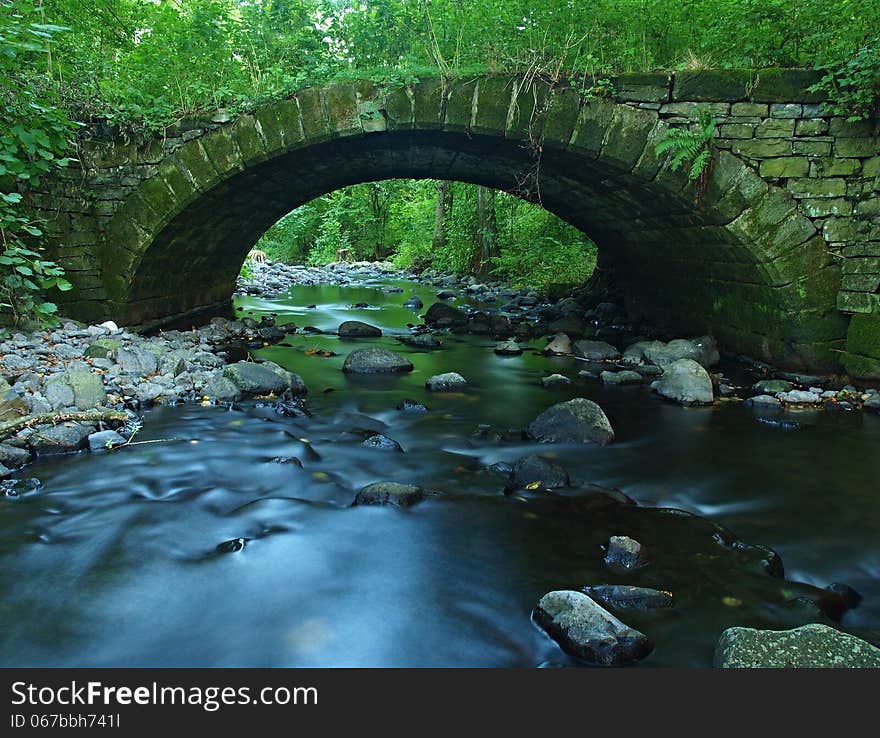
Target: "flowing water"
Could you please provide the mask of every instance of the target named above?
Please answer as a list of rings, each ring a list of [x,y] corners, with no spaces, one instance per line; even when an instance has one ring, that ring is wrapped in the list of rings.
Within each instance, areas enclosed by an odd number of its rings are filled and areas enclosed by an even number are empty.
[[[401,305],[413,292],[430,305],[434,289],[404,281],[402,294],[383,291],[391,284],[297,287],[281,299],[238,298],[239,314],[276,314],[279,321],[333,331],[343,319],[362,319],[386,331],[382,339],[343,341],[334,336],[298,334],[258,353],[300,374],[308,384],[311,418],[284,417],[251,401],[232,408],[193,405],[149,410],[139,440],[161,440],[105,453],[42,460],[24,471],[42,481],[42,487],[0,503],[0,663],[7,666],[531,666],[573,663],[530,620],[531,607],[550,589],[624,582],[673,591],[678,605],[671,611],[620,614],[657,644],[642,666],[709,666],[718,634],[731,625],[783,628],[822,618],[796,597],[812,589],[790,582],[845,582],[864,594],[862,605],[843,616],[842,627],[875,639],[880,623],[880,528],[876,481],[880,472],[880,417],[857,413],[797,413],[797,429],[764,424],[739,402],[694,410],[665,403],[642,387],[609,387],[580,381],[561,389],[543,389],[539,377],[557,371],[576,377],[574,360],[527,353],[519,357],[496,357],[490,337],[448,335],[440,351],[418,352],[395,342],[419,316]],[[605,409],[618,435],[609,447],[534,446],[505,431],[522,427],[547,406],[577,396],[591,397]],[[539,451],[564,465],[579,484],[618,488],[640,505],[607,504],[586,485],[558,494],[503,495],[504,478],[485,467]],[[416,371],[401,377],[351,377],[340,372],[344,356],[354,348],[377,345],[409,355]],[[379,479],[413,483],[444,493],[412,508],[349,507],[359,487]],[[648,545],[655,558],[649,566],[625,575],[605,568],[601,546],[613,534],[628,534]],[[733,531],[738,541],[771,546],[785,563],[786,581],[765,574],[755,550],[740,546],[715,524]],[[464,392],[432,394],[423,389],[427,376],[457,370],[470,381]],[[404,454],[361,446],[362,430],[380,430],[401,444]],[[431,411],[413,415],[394,409],[404,397],[423,402]],[[334,358],[309,353],[312,349],[334,351]]]

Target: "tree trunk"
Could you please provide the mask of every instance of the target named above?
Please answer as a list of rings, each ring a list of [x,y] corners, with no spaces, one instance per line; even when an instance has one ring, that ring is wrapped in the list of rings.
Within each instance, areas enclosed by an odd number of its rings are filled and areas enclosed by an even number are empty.
[[[498,230],[495,203],[495,190],[478,185],[477,190],[477,242],[478,248],[474,268],[475,274],[485,274],[491,265],[491,260],[498,255]]]
[[[453,190],[450,182],[441,180],[438,184],[437,200],[436,204],[434,230],[432,242],[432,247],[435,252],[446,247],[448,240],[448,226],[447,221],[451,214],[453,205]]]

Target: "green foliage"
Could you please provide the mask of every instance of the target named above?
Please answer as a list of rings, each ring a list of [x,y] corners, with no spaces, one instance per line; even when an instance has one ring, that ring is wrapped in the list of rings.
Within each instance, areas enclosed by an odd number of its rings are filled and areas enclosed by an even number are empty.
[[[832,64],[826,65],[824,75],[818,84],[810,89],[825,92],[828,97],[827,107],[832,114],[846,116],[849,121],[877,119],[880,112],[880,39],[871,44],[867,45],[848,55]]]
[[[694,129],[672,128],[668,130],[664,137],[655,147],[655,154],[660,155],[666,152],[671,152],[670,169],[675,172],[684,164],[689,163],[688,176],[691,181],[699,180],[708,170],[711,159],[711,144],[715,134],[716,122],[708,107],[700,107],[697,111],[697,121]]]
[[[40,178],[56,168],[66,166],[70,160],[64,156],[69,147],[72,124],[56,106],[52,94],[32,84],[36,65],[42,63],[47,45],[61,28],[37,22],[21,13],[12,13],[8,7],[0,5],[0,146],[0,312],[6,316],[4,322],[21,323],[28,320],[52,324],[57,306],[43,297],[45,291],[54,288],[64,292],[72,287],[63,277],[63,269],[43,256],[38,240],[43,234],[39,224],[27,215],[23,193],[39,184]],[[21,10],[28,10],[23,2]]]

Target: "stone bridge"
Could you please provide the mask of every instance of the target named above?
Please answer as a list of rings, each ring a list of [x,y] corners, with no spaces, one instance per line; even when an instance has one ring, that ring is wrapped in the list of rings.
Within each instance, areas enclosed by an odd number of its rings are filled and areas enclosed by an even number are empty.
[[[842,370],[861,378],[880,378],[880,159],[877,141],[869,126],[826,114],[810,87],[816,74],[795,69],[631,75],[614,78],[613,97],[586,96],[578,87],[504,75],[422,80],[405,86],[356,81],[304,89],[295,95],[234,117],[222,110],[202,118],[185,118],[150,140],[129,140],[96,126],[82,132],[79,169],[69,169],[28,197],[50,224],[54,257],[64,265],[75,286],[63,311],[86,320],[112,318],[127,325],[146,324],[228,300],[244,256],[267,228],[293,208],[342,186],[391,178],[431,178],[463,181],[507,190],[534,201],[584,231],[600,246],[600,259],[618,276],[630,310],[680,334],[713,331],[725,348],[794,368]],[[682,171],[673,172],[654,147],[670,126],[686,125],[705,104],[718,120],[716,149],[706,188],[700,193]]]

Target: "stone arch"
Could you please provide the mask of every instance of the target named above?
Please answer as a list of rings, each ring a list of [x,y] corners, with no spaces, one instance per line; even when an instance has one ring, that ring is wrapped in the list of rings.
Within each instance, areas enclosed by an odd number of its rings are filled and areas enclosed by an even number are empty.
[[[362,81],[310,88],[211,128],[167,153],[152,176],[141,183],[110,219],[99,252],[109,315],[133,324],[187,312],[229,298],[242,260],[261,234],[281,216],[308,200],[347,185],[390,178],[427,178],[459,180],[511,191],[534,200],[591,236],[621,279],[631,309],[680,333],[712,330],[727,348],[799,366],[831,365],[846,330],[846,320],[834,307],[840,276],[824,240],[787,191],[766,183],[750,165],[728,150],[718,152],[705,192],[699,197],[683,171],[672,172],[667,157],[657,157],[653,149],[667,127],[656,111],[606,99],[587,99],[571,87],[500,75],[385,87]]]

